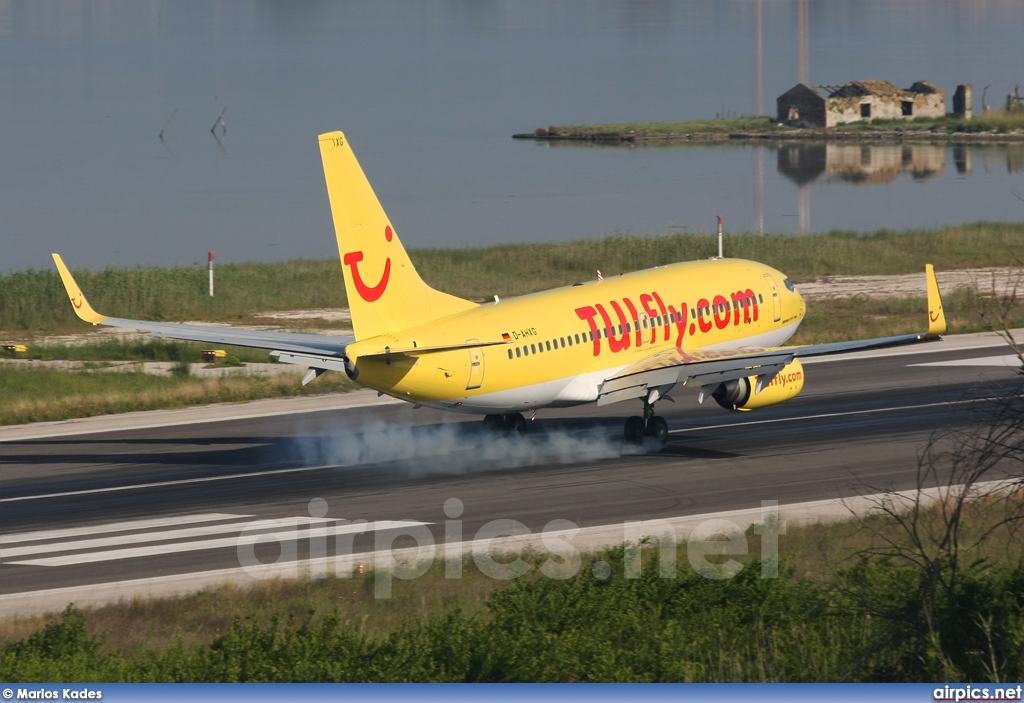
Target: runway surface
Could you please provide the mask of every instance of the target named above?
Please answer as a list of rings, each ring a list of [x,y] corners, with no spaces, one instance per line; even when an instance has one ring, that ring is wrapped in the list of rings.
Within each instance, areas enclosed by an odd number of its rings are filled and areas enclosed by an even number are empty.
[[[464,540],[493,519],[515,519],[536,533],[553,520],[567,520],[581,527],[758,507],[764,499],[790,503],[854,495],[882,487],[911,488],[918,451],[933,431],[969,421],[971,409],[1007,392],[1016,370],[1006,363],[1006,347],[959,349],[937,343],[881,357],[866,355],[807,364],[805,393],[789,403],[748,413],[728,413],[710,401],[698,407],[695,388],[675,391],[675,403],[662,401],[656,410],[670,423],[670,440],[663,452],[639,452],[620,441],[624,417],[639,410],[639,403],[541,412],[526,438],[503,438],[481,431],[478,419],[395,404],[12,441],[0,443],[0,595],[238,567],[238,536],[294,530],[297,558],[307,554],[311,537],[346,533],[355,552],[378,548],[414,525],[422,525],[443,543],[446,520],[457,519]],[[251,548],[262,561],[278,559],[277,542]],[[341,521],[368,520],[356,529]]]

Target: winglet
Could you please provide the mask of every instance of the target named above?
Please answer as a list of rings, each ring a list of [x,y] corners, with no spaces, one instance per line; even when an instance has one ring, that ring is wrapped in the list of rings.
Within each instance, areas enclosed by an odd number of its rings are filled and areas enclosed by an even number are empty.
[[[96,312],[89,304],[80,288],[58,253],[53,253],[52,255],[72,305],[78,317],[87,322],[94,324],[101,324],[110,318]]]
[[[939,291],[934,271],[933,264],[926,264],[927,290],[929,314],[929,323],[928,334],[937,336],[945,333],[947,329],[946,321]]]

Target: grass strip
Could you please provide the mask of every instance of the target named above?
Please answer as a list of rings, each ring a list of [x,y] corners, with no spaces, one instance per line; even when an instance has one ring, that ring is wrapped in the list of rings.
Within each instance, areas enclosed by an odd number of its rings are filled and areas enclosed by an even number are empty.
[[[211,380],[179,376],[161,377],[138,372],[114,372],[98,370],[65,370],[0,363],[0,424],[15,424],[200,404],[345,391],[357,387],[340,373],[329,372],[307,386],[299,385],[300,373],[282,365],[282,374],[271,378],[246,375],[244,366],[235,374]],[[913,333],[923,330],[927,303],[925,297],[898,297],[886,299],[851,298],[819,299],[810,302],[805,320],[790,343],[796,345]],[[114,341],[91,345],[59,345],[29,349],[34,358],[66,358],[99,361],[112,358],[136,360],[200,361],[199,346],[159,340],[139,340],[123,344]],[[950,334],[989,331],[988,321],[979,313],[993,302],[969,289],[959,289],[945,294],[943,300]],[[1005,310],[1008,327],[1024,327],[1024,300],[1019,300]],[[263,353],[256,350],[241,350],[248,360],[265,361]]]
[[[146,268],[111,268],[100,271],[79,270],[75,273],[94,307],[107,315],[154,320],[203,320],[250,324],[266,323],[251,316],[253,312],[346,306],[344,284],[338,259],[318,261],[301,260],[272,264],[226,264],[218,270],[218,296],[208,297],[206,267]],[[593,278],[598,268],[608,275],[712,256],[718,247],[710,233],[649,236],[626,235],[556,244],[499,245],[476,249],[422,249],[409,252],[419,272],[433,287],[462,297],[479,300],[529,293]],[[725,237],[726,255],[759,261],[781,270],[797,281],[828,275],[907,273],[921,271],[929,261],[941,269],[1011,265],[1024,248],[1024,223],[981,222],[933,230],[879,231],[872,234],[840,232],[811,236],[732,234]],[[0,330],[5,338],[88,329],[75,317],[55,270],[33,270],[0,275]]]
[[[351,390],[356,386],[341,373],[331,373],[306,386],[300,385],[301,371],[291,371],[272,376],[246,375],[244,368],[223,377],[199,378],[186,375],[156,376],[139,371],[129,372],[94,370],[62,370],[46,368],[25,368],[10,364],[0,364],[0,425],[59,420],[107,414],[269,398],[314,395]]]

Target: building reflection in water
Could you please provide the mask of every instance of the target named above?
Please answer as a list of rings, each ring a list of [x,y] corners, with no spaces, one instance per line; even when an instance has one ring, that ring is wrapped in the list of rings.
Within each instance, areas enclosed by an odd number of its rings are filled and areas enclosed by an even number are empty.
[[[906,173],[916,179],[928,179],[942,175],[945,169],[946,147],[927,144],[872,145],[840,143],[783,144],[777,151],[778,171],[797,185],[806,186],[821,180],[838,180],[855,184],[885,184]],[[965,152],[957,162],[957,171],[969,173],[971,166],[970,150],[965,147]]]
[[[885,184],[905,174],[915,179],[925,180],[942,176],[947,165],[947,148],[950,153],[950,161],[957,174],[969,176],[981,162],[987,170],[1003,159],[1008,174],[1024,173],[1024,143],[938,146],[933,144],[866,145],[862,144],[813,142],[783,144],[777,148],[777,167],[779,172],[800,187],[836,181],[860,185]]]

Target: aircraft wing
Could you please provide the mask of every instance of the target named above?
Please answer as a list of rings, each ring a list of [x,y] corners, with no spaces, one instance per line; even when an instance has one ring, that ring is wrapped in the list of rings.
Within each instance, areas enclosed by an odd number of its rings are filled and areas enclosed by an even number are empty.
[[[939,340],[946,330],[946,323],[933,268],[929,263],[926,268],[929,310],[929,326],[927,332],[878,338],[787,347],[684,351],[678,348],[658,352],[627,367],[603,382],[598,390],[598,406],[645,396],[654,389],[663,395],[674,384],[695,381],[707,386],[745,377],[757,376],[756,394],[769,384],[781,370],[795,358],[805,358]]]
[[[306,364],[307,359],[301,355],[323,359],[338,357],[339,364],[346,345],[355,340],[336,336],[277,332],[206,325],[156,322],[109,317],[96,312],[88,302],[77,283],[59,255],[54,252],[53,257],[73,307],[79,318],[95,325],[103,325],[143,331],[159,337],[265,349],[288,353],[289,359],[280,359],[292,363]]]

